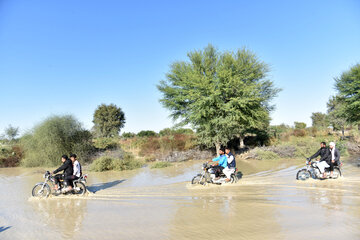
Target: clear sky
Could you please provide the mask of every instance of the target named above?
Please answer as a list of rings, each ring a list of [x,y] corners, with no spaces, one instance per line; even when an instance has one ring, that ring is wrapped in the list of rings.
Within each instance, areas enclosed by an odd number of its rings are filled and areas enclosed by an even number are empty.
[[[161,96],[156,87],[160,79],[164,79],[171,63],[177,60],[187,60],[187,51],[204,48],[210,42],[221,51],[246,47],[254,52],[271,67],[270,79],[283,90],[274,101],[276,109],[272,114],[272,124],[284,123],[292,125],[294,121],[302,121],[310,125],[312,112],[325,112],[327,99],[334,94],[334,78],[353,65],[360,62],[360,0],[292,1],[240,1],[202,1],[198,0],[178,1],[62,0],[51,1],[47,0],[0,0],[0,135],[9,124],[19,127],[24,132],[52,114],[73,114],[86,128],[91,129],[94,110],[102,103],[113,103],[122,108],[126,116],[125,131],[136,132],[149,129],[158,131],[173,124],[168,112],[158,103]]]

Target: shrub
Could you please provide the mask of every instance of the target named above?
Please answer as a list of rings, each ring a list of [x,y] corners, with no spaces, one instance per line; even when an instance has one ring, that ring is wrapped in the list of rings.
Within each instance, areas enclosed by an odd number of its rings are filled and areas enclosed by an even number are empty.
[[[123,157],[124,158],[117,158],[110,156],[103,156],[94,160],[92,164],[90,166],[90,170],[98,172],[106,171],[111,170],[119,171],[137,169],[135,168],[139,168],[144,164],[140,161],[135,159],[132,154],[128,153],[125,153]]]
[[[137,135],[139,137],[152,137],[157,136],[157,133],[153,131],[149,130],[142,130],[144,131],[140,131]]]
[[[306,123],[300,122],[294,122],[295,128],[296,129],[305,129],[306,127]]]
[[[100,150],[114,149],[115,148],[118,146],[118,140],[115,138],[96,138],[98,139],[94,139],[93,142],[94,147]]]
[[[133,138],[137,135],[135,133],[129,132],[124,132],[121,136],[121,137],[126,139],[129,138]]]
[[[151,165],[151,167],[152,169],[157,168],[163,168],[171,166],[172,164],[168,162],[157,162]]]
[[[303,129],[296,129],[293,131],[293,135],[297,137],[302,137],[306,136],[306,131]]]
[[[27,167],[48,166],[56,166],[61,164],[60,157],[64,154],[68,154],[75,153],[84,161],[88,160],[88,158],[93,149],[91,143],[91,139],[92,137],[89,131],[85,130],[79,122],[71,115],[65,115],[63,116],[53,116],[48,118],[35,127],[21,139],[21,145],[23,146],[25,158],[22,160],[22,164]]]

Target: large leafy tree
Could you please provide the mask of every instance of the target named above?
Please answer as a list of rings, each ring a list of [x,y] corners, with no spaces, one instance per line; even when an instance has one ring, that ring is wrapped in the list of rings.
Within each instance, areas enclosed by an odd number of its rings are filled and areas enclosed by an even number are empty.
[[[243,137],[247,129],[256,128],[263,128],[267,126],[270,120],[269,113],[273,108],[269,101],[277,95],[279,89],[275,88],[270,80],[266,79],[268,71],[268,66],[257,58],[255,54],[248,50],[242,49],[235,52],[218,52],[211,44],[203,50],[188,52],[189,61],[180,61],[174,62],[166,76],[166,80],[161,81],[157,88],[164,94],[160,102],[171,111],[172,118],[179,121],[180,125],[191,125],[197,132],[198,137],[201,143],[219,148],[221,144],[225,144],[234,137]]]
[[[92,150],[91,141],[91,133],[83,128],[81,123],[76,118],[71,115],[65,115],[63,116],[52,116],[46,119],[35,127],[21,138],[21,143],[25,152],[25,157],[22,161],[22,164],[29,167],[48,166],[56,166],[61,164],[60,158],[64,154],[76,153],[82,161],[87,161]]]
[[[93,119],[94,127],[96,134],[101,137],[109,137],[118,136],[121,128],[123,128],[123,127],[125,123],[125,115],[121,108],[113,104],[108,105],[104,104],[100,104],[102,105],[98,106],[94,113]]]
[[[350,68],[350,70],[343,72],[339,78],[335,78],[336,83],[335,86],[339,94],[339,98],[343,101],[344,113],[348,122],[353,123],[359,123],[360,119],[360,64],[356,64]]]

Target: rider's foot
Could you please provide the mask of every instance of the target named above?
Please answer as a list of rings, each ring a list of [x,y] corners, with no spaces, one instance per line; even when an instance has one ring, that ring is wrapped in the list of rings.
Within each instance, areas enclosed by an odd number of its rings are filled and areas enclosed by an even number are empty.
[[[230,182],[230,179],[226,178],[228,179],[225,179],[225,182]]]

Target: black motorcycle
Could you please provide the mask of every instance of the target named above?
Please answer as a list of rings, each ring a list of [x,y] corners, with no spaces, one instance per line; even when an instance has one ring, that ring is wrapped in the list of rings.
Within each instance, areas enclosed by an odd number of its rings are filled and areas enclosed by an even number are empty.
[[[36,183],[32,190],[32,196],[35,197],[48,197],[51,193],[51,189],[54,189],[55,183],[55,179],[53,175],[48,171],[46,171],[44,175],[45,181],[45,182]],[[71,191],[63,193],[64,194],[69,194],[84,195],[86,192],[86,185],[85,187],[86,180],[88,176],[89,175],[85,174],[78,179],[73,181],[73,188]],[[58,195],[62,193],[63,192],[61,190],[65,187],[64,180],[60,180],[59,187],[59,193],[54,193],[54,195]]]

